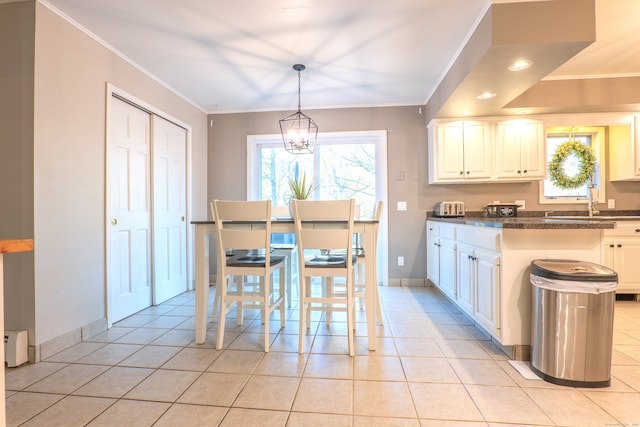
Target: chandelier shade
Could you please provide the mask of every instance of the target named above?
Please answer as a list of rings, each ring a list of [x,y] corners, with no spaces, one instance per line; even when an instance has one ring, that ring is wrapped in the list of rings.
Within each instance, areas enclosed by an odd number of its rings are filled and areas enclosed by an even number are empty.
[[[305,66],[301,64],[294,64],[293,69],[298,72],[298,111],[284,118],[279,121],[284,147],[289,152],[293,154],[304,154],[313,153],[317,139],[318,127],[316,123],[309,117],[301,112],[300,91],[300,72],[304,70]]]

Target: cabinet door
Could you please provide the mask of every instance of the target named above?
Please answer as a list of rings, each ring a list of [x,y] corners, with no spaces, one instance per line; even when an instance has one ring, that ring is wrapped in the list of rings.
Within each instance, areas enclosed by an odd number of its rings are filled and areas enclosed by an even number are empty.
[[[451,298],[455,300],[456,296],[456,242],[451,240],[441,239],[440,244],[440,285],[439,287],[442,292]]]
[[[501,179],[515,179],[522,180],[544,178],[545,174],[545,151],[544,128],[541,122],[526,120],[515,120],[497,123],[496,128],[496,178]]]
[[[435,174],[437,180],[460,180],[464,179],[464,166],[463,129],[463,122],[457,121],[458,122],[440,123],[436,125],[435,136],[435,155],[437,160],[435,165],[436,169]]]
[[[457,251],[457,288],[456,301],[461,309],[467,312],[468,314],[473,315],[473,285],[475,278],[475,262],[473,261],[474,251],[472,247],[462,244],[458,244]]]
[[[435,286],[440,287],[440,250],[439,237],[428,234],[427,237],[427,277]]]
[[[477,321],[486,328],[489,333],[497,336],[500,328],[500,297],[499,288],[500,280],[500,257],[498,254],[476,250],[474,255],[476,264],[475,299],[474,314]]]
[[[520,129],[520,145],[521,149],[520,152],[522,177],[531,179],[536,178],[544,178],[546,173],[545,162],[545,136],[542,122],[532,121],[523,123]]]
[[[492,156],[491,129],[489,124],[485,122],[464,122],[464,129],[463,133],[464,145],[464,179],[490,179],[492,172]]]
[[[640,242],[638,238],[630,237],[627,238],[621,237],[614,240],[615,247],[613,248],[614,254],[614,265],[613,269],[618,273],[618,279],[619,283],[617,293],[636,293],[640,292],[640,267],[639,263],[640,257]]]
[[[498,179],[503,178],[519,178],[521,171],[521,149],[516,124],[509,122],[497,123],[496,130],[496,176]]]

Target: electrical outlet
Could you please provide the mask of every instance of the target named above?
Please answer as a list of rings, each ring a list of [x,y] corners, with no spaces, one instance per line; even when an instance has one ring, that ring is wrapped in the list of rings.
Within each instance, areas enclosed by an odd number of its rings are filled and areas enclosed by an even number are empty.
[[[397,204],[397,211],[407,211],[407,202],[405,201],[398,201]]]
[[[525,202],[525,200],[515,200],[515,204],[521,206],[517,209],[521,209],[522,210],[526,209]]]
[[[402,256],[398,256],[397,261],[397,265],[400,266],[404,266],[404,257]]]
[[[608,209],[615,209],[615,199],[609,199],[607,200],[608,204],[607,205]]]

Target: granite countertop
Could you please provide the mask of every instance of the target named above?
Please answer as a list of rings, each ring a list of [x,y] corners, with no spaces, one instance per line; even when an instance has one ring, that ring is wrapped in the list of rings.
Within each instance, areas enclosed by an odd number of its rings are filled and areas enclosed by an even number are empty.
[[[591,217],[587,216],[585,211],[574,211],[546,212],[548,216],[543,211],[534,211],[518,212],[518,217],[508,218],[488,218],[481,212],[467,211],[467,216],[459,218],[444,218],[434,217],[432,212],[427,212],[427,219],[442,222],[508,229],[611,229],[616,228],[616,223],[623,221],[640,221],[640,211],[601,211],[600,215]]]

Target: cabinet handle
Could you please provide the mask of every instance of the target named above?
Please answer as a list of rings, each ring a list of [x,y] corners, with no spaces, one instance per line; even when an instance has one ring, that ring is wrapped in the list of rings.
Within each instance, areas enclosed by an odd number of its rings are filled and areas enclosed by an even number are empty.
[[[525,174],[529,171],[525,169],[524,172]]]
[[[640,233],[640,227],[639,229],[635,229],[635,232]]]
[[[518,169],[517,174],[521,174],[522,172],[523,171],[519,170]]]
[[[471,171],[466,171],[467,176],[470,172]]]
[[[614,245],[612,244],[609,245],[610,248],[614,248]]]
[[[465,173],[462,171],[460,171],[460,175],[463,175]]]
[[[617,244],[617,247],[620,248],[623,246],[621,244]]]

